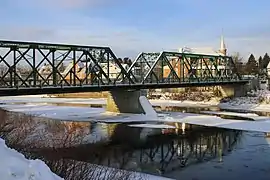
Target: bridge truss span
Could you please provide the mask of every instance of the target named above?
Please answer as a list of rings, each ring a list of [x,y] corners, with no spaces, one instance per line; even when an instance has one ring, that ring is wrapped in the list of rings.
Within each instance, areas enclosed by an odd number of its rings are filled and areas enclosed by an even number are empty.
[[[174,52],[142,53],[132,62],[128,63],[123,61],[117,57],[109,47],[87,46],[56,44],[28,42],[4,41],[0,41],[0,95],[9,95],[66,93],[71,92],[107,91],[115,89],[142,89],[180,87],[201,86],[236,83],[242,81],[236,69],[231,57],[223,56],[215,56],[196,54],[189,54]]]
[[[219,56],[196,54],[190,54],[174,52],[166,52],[165,51],[158,53],[141,53],[136,59],[128,70],[127,72],[132,79],[137,83],[160,83],[158,84],[167,83],[177,83],[200,82],[216,82],[233,81],[237,81],[241,80],[234,63],[231,57],[225,56]]]
[[[37,43],[6,41],[0,41],[0,88],[9,88],[46,87],[69,86],[98,85],[106,85],[113,84],[121,78],[121,75],[125,75],[126,72],[112,51],[109,47],[83,46],[56,44]],[[118,70],[117,77],[113,78],[110,66],[114,65]],[[128,83],[133,83],[132,79],[127,78],[130,82]]]

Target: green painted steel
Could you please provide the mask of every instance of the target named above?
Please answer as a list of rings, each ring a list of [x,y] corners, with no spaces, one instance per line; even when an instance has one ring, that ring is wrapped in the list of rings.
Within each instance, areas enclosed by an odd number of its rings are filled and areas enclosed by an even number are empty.
[[[77,88],[82,88],[86,91],[102,91],[104,89],[121,87],[122,88],[134,87],[147,88],[158,87],[165,88],[164,84],[168,86],[178,84],[179,87],[188,85],[193,86],[192,83],[201,84],[222,84],[230,82],[243,82],[242,78],[238,73],[231,57],[225,56],[216,56],[200,54],[191,54],[175,52],[168,52],[140,53],[138,57],[130,64],[125,64],[119,60],[109,47],[86,46],[76,45],[54,44],[30,42],[0,41],[0,90],[6,93],[15,93],[14,89],[20,90],[21,89],[40,89],[41,92],[46,88],[51,88],[56,93],[62,88],[72,88],[75,93]],[[89,88],[87,90],[83,87]]]

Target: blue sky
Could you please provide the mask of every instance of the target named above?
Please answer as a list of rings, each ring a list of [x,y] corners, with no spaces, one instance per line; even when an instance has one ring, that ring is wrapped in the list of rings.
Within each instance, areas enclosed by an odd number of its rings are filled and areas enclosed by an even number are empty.
[[[187,46],[192,47],[212,47],[217,49],[219,46],[219,38],[223,30],[229,53],[239,52],[245,57],[250,53],[257,55],[263,55],[267,50],[270,54],[270,24],[267,19],[270,15],[270,1],[266,0],[255,1],[253,0],[181,0],[1,0],[0,13],[1,20],[0,39],[54,42],[76,44],[99,45],[110,46],[118,56],[129,56],[133,57],[141,51],[149,51],[176,50],[181,47]]]

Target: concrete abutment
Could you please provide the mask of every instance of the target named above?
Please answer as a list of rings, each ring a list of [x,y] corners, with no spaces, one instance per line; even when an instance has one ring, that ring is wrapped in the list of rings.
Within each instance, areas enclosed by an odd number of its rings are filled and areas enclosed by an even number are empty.
[[[110,91],[107,98],[107,108],[106,110],[110,112],[127,113],[133,113],[138,114],[145,113],[142,107],[141,106],[139,99],[140,96],[146,96],[146,90],[119,90],[115,91]]]
[[[222,97],[241,97],[246,95],[247,93],[247,86],[244,84],[237,84],[235,85],[226,85],[220,86],[220,90],[222,95]]]

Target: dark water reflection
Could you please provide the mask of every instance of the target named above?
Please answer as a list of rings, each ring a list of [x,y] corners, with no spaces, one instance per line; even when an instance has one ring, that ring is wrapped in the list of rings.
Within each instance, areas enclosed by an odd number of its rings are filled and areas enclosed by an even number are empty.
[[[270,152],[269,139],[265,138],[264,133],[247,132],[243,132],[241,139],[241,143],[238,144],[228,156],[224,156],[222,161],[218,161],[218,159],[214,159],[204,164],[200,164],[186,169],[180,173],[176,171],[165,175],[177,179],[202,179],[200,180],[217,179],[223,180],[230,179],[240,179],[240,178],[253,180],[254,179],[265,180],[270,178]]]
[[[110,125],[102,124],[103,130],[105,128],[109,138],[105,141],[100,142],[93,144],[82,145],[77,147],[53,150],[44,150],[40,153],[47,159],[55,160],[56,159],[62,160],[69,159],[123,169],[148,173],[176,179],[239,179],[239,177],[245,177],[245,179],[268,179],[270,176],[270,147],[264,133],[246,132],[213,128],[201,128],[194,130],[187,131],[185,134],[177,133],[171,130],[152,130],[141,128],[132,128],[127,126],[127,124],[112,124]],[[203,108],[198,109],[190,108],[173,108],[168,110],[191,112],[196,112],[206,110],[213,110],[215,109]],[[91,129],[99,128],[101,125],[97,123],[91,125]]]
[[[236,131],[212,128],[206,128],[194,131],[188,131],[184,134],[178,134],[173,131],[154,130],[150,130],[139,128],[131,128],[123,124],[118,125],[114,125],[115,127],[108,141],[103,141],[91,144],[82,145],[75,147],[55,149],[43,149],[36,152],[36,153],[45,158],[47,162],[66,159],[80,161],[117,168],[148,173],[156,175],[161,175],[170,177],[171,173],[180,172],[184,169],[197,164],[204,164],[211,160],[216,159],[220,160],[234,149],[241,140],[242,134],[240,131]],[[106,128],[111,128],[110,125]]]

